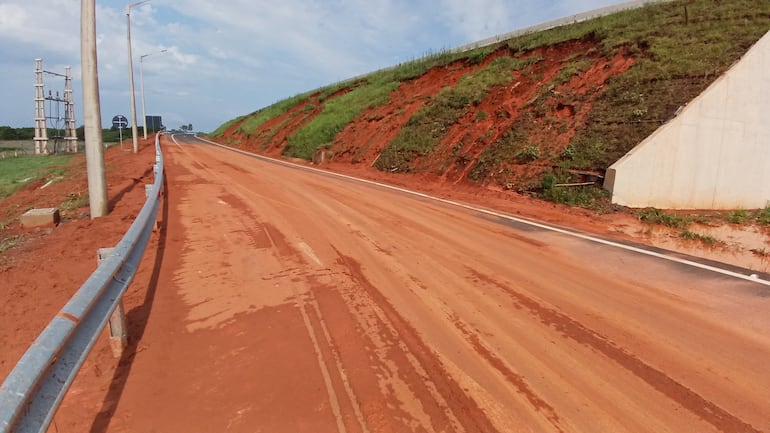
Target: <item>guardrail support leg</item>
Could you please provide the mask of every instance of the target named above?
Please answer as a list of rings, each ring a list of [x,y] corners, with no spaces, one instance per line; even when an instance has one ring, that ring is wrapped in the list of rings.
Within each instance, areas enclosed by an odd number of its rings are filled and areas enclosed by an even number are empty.
[[[110,333],[110,343],[114,357],[118,358],[122,356],[123,350],[127,345],[127,333],[126,318],[122,299],[120,299],[109,320],[108,326]],[[114,248],[100,248],[97,252],[97,261],[100,263],[109,256],[113,252]]]
[[[109,320],[110,338],[110,344],[115,358],[121,357],[124,349],[127,345],[127,333],[126,318],[122,298],[118,303]]]

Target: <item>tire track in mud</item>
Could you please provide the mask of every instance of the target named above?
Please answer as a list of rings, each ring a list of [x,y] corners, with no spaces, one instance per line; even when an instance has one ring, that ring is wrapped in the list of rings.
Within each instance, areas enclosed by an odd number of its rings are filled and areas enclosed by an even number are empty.
[[[481,339],[477,333],[470,330],[468,325],[458,315],[454,314],[449,318],[454,325],[464,336],[478,354],[487,361],[488,364],[499,372],[512,385],[516,388],[517,392],[525,397],[536,411],[542,414],[555,429],[558,433],[566,433],[561,424],[561,418],[553,407],[540,397],[536,393],[530,386],[522,375],[518,374],[511,369],[505,361],[496,356],[493,352]]]
[[[656,390],[720,431],[729,432],[762,433],[761,431],[718,406],[704,397],[668,376],[663,372],[646,363],[605,337],[590,329],[563,313],[542,304],[536,300],[517,291],[472,268],[466,267],[470,275],[479,281],[498,288],[510,296],[516,308],[524,309],[546,326],[554,329],[563,336],[602,354],[643,381]]]
[[[353,432],[370,433],[367,426],[357,398],[351,386],[350,381],[340,360],[339,352],[334,343],[314,294],[312,288],[318,285],[315,278],[316,274],[321,275],[325,274],[330,270],[323,267],[316,257],[318,267],[313,271],[300,273],[309,284],[310,289],[302,294],[292,283],[292,290],[295,294],[295,305],[302,317],[307,334],[311,341],[328,395],[330,406],[336,420],[338,433],[344,433]],[[292,261],[300,265],[300,269],[308,269],[309,265],[303,256],[275,226],[267,223],[260,223],[278,256],[281,262]],[[345,412],[348,408],[352,412],[357,424],[346,422],[347,417]],[[341,386],[348,401],[339,398],[338,390]],[[311,248],[306,244],[300,243],[306,247]],[[300,281],[295,278],[292,282]]]
[[[345,268],[349,273],[348,277],[368,295],[384,316],[379,318],[404,347],[404,351],[410,363],[418,375],[422,376],[424,389],[434,399],[435,411],[443,412],[447,425],[434,427],[434,431],[444,431],[451,426],[452,430],[471,433],[478,432],[494,432],[498,431],[478,404],[465,393],[458,383],[453,380],[437,357],[421,340],[416,331],[396,310],[378,289],[367,279],[362,270],[362,266],[354,259],[343,254],[332,246],[338,257],[337,263]]]
[[[353,389],[349,378],[342,363],[339,351],[335,344],[320,308],[318,301],[311,290],[306,297],[304,305],[310,305],[320,328],[329,353],[329,356],[333,361],[341,383],[344,389],[361,433],[370,433],[364,416],[362,412],[360,403]],[[311,275],[308,279],[314,288],[318,284]]]

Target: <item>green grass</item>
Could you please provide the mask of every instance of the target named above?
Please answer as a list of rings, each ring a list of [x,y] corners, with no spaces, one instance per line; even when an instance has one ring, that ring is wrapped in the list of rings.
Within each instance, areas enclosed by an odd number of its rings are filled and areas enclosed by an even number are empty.
[[[770,225],[770,204],[768,204],[765,208],[758,211],[756,215],[756,218],[759,223],[763,225]]]
[[[388,103],[390,93],[398,87],[399,83],[394,81],[384,83],[378,82],[371,82],[363,84],[338,97],[329,99],[323,104],[323,110],[308,123],[288,138],[288,144],[284,150],[284,155],[311,160],[314,151],[320,148],[330,146],[335,136],[349,123],[365,109],[372,108]]]
[[[573,77],[578,75],[586,71],[592,64],[592,62],[588,60],[577,60],[566,65],[552,81],[551,83],[555,85],[562,84],[570,81]]]
[[[250,114],[229,121],[217,128],[210,136],[214,137],[223,134],[225,130],[239,121],[244,120],[236,132],[251,135],[262,125],[268,121],[283,114],[293,107],[310,99],[313,95],[317,95],[318,102],[324,103],[332,99],[334,94],[347,89],[355,89],[361,87],[368,87],[367,92],[379,94],[386,93],[393,88],[394,83],[404,82],[421,76],[433,68],[444,66],[456,61],[464,60],[470,63],[480,63],[495,50],[491,47],[486,47],[464,52],[454,52],[446,50],[428,53],[422,57],[388,68],[374,72],[362,78],[353,79],[333,84],[283,100]],[[334,106],[327,115],[340,120],[350,116],[340,115],[341,110]],[[308,135],[312,136],[331,124],[338,123],[333,120],[311,127],[319,130]],[[314,148],[313,144],[304,144],[297,146],[296,154],[305,154],[307,149]],[[329,135],[325,132],[320,132],[321,136]],[[340,129],[332,126],[331,130]]]
[[[211,138],[218,138],[222,136],[228,129],[245,118],[245,116],[240,116],[225,123],[220,126],[208,136]]]
[[[59,155],[55,156],[27,156],[16,158],[8,158],[0,160],[0,198],[7,197],[30,181],[35,179],[60,176],[66,172],[64,168],[70,159],[70,155]],[[28,178],[33,178],[26,182],[21,181]]]
[[[749,212],[743,209],[738,209],[730,212],[727,216],[728,222],[736,224],[742,224],[750,220],[751,216]]]
[[[288,99],[283,100],[262,109],[246,117],[242,124],[238,127],[237,132],[248,135],[252,134],[262,125],[268,121],[283,114],[293,107],[308,100],[312,94],[309,93],[303,93]]]
[[[648,208],[637,211],[637,218],[641,221],[650,225],[657,224],[675,228],[685,228],[691,223],[688,217],[665,212],[655,208]]]
[[[601,202],[608,202],[609,196],[608,192],[599,187],[590,185],[584,186],[575,186],[567,187],[558,185],[568,179],[568,173],[558,173],[546,173],[541,180],[541,189],[540,198],[550,201],[571,206],[576,206],[598,211],[605,207],[605,203]]]
[[[680,238],[688,240],[695,240],[700,242],[708,246],[714,246],[718,244],[724,244],[724,242],[714,237],[714,236],[697,233],[689,230],[684,230],[679,234]]]
[[[571,143],[575,151],[572,158],[565,161],[569,168],[603,170],[670,118],[677,109],[694,98],[737,60],[757,40],[770,28],[770,2],[757,2],[749,0],[737,0],[726,2],[698,0],[688,7],[690,24],[684,24],[684,8],[677,2],[655,4],[563,28],[550,30],[512,42],[512,46],[533,47],[543,43],[550,44],[575,38],[587,38],[598,41],[607,56],[624,50],[636,58],[636,63],[624,74],[611,78],[606,84],[606,90],[595,102],[584,127],[576,131]]]
[[[473,74],[463,77],[454,88],[445,88],[423,108],[411,117],[403,129],[386,147],[376,162],[375,167],[384,170],[406,172],[413,170],[412,162],[417,157],[429,154],[436,148],[450,127],[466,114],[471,105],[478,105],[486,96],[491,88],[507,84],[512,81],[514,71],[522,70],[543,59],[538,56],[530,56],[523,58],[515,58],[504,56],[496,59],[483,69]]]

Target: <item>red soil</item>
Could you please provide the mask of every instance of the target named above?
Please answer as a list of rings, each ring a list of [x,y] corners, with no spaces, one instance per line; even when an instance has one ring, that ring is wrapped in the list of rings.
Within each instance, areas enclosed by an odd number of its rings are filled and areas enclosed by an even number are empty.
[[[384,148],[395,138],[411,117],[428,104],[442,89],[455,87],[462,78],[480,70],[502,55],[522,58],[537,56],[543,59],[525,70],[513,72],[511,84],[491,89],[487,97],[477,106],[470,105],[461,119],[448,130],[436,151],[414,162],[415,172],[435,174],[434,182],[455,184],[468,178],[471,170],[483,153],[500,141],[513,129],[524,127],[529,135],[527,145],[538,147],[540,156],[533,161],[518,162],[509,156],[495,161],[494,171],[473,178],[485,185],[495,185],[522,190],[538,183],[543,171],[555,165],[577,128],[583,125],[594,101],[602,93],[606,79],[624,72],[634,63],[634,59],[621,53],[610,59],[604,57],[591,41],[572,41],[524,53],[514,53],[508,48],[499,48],[477,65],[463,60],[432,69],[418,78],[404,82],[390,94],[390,103],[365,110],[336,136],[329,152],[336,162],[372,166]],[[282,115],[268,121],[248,136],[238,132],[238,125],[231,126],[222,140],[245,150],[276,156],[283,152],[290,136],[320,113],[323,105],[316,93],[310,100],[295,106]],[[578,61],[584,69],[560,83],[552,84],[557,76]],[[329,98],[344,94],[343,89]]]
[[[56,227],[24,230],[18,223],[18,216],[30,208],[59,207],[66,201],[88,194],[84,154],[74,155],[68,167],[69,174],[41,191],[42,181],[32,182],[13,195],[0,200],[0,219],[9,226],[0,231],[0,239],[18,238],[21,244],[0,254],[0,380],[4,380],[31,343],[96,268],[96,252],[98,248],[114,246],[121,239],[145,202],[144,184],[153,183],[154,148],[152,139],[142,143],[138,154],[122,151],[118,146],[108,149],[105,156],[110,214],[92,221],[87,207],[62,211],[62,222]],[[106,338],[101,338],[84,366],[64,404],[83,408],[72,418],[56,415],[55,425],[63,431],[87,431],[96,416],[103,391],[109,388],[118,360],[113,358]],[[135,318],[141,311],[142,297],[137,293],[146,291],[153,264],[155,239],[151,242],[135,283],[128,290],[124,299],[126,311]]]

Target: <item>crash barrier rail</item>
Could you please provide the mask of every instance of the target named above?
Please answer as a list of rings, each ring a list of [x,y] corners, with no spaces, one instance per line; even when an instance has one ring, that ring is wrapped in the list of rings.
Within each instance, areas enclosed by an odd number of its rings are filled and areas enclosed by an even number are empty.
[[[146,186],[147,200],[140,212],[124,236],[108,256],[103,258],[97,268],[36,339],[0,387],[0,433],[44,433],[52,420],[63,398],[108,320],[113,328],[113,321],[122,321],[124,317],[110,317],[116,311],[122,314],[122,296],[133,279],[155,225],[163,184],[164,168],[158,133],[155,139],[156,162],[154,168],[154,184]]]

